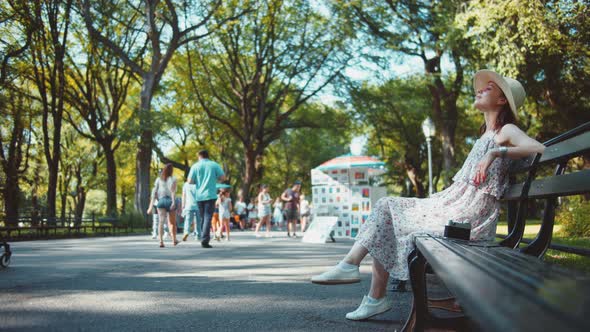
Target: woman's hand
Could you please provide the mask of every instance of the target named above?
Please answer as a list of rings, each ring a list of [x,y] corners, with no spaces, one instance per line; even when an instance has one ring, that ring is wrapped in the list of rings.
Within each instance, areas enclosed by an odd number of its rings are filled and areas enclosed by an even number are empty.
[[[150,215],[152,214],[153,210],[152,211],[152,206],[150,206],[147,210],[147,214]]]
[[[496,157],[491,150],[484,155],[484,156],[481,161],[477,164],[476,168],[477,170],[473,180],[473,181],[477,187],[478,186],[484,182],[485,182],[487,175],[487,170]]]

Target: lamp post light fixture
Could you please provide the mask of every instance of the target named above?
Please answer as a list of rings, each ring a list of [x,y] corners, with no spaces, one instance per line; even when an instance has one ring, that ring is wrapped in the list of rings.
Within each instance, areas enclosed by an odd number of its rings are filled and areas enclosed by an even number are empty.
[[[428,160],[429,187],[429,196],[433,194],[432,175],[432,153],[431,144],[432,138],[435,134],[435,126],[431,118],[427,117],[422,123],[422,129],[427,142]]]

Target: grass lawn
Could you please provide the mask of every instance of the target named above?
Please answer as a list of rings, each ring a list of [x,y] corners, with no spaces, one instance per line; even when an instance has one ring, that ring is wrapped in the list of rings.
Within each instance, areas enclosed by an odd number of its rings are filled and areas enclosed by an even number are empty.
[[[545,256],[545,261],[556,263],[568,267],[588,272],[590,272],[590,257],[587,257],[574,254],[566,253],[554,250],[548,250]],[[555,225],[554,228],[552,243],[577,247],[586,248],[590,248],[590,238],[572,238],[564,235],[561,230],[561,225]],[[540,228],[540,220],[529,220],[525,228],[524,238],[529,239],[533,239],[537,234]],[[497,228],[497,234],[507,234],[508,230],[507,224],[504,222],[499,222]]]

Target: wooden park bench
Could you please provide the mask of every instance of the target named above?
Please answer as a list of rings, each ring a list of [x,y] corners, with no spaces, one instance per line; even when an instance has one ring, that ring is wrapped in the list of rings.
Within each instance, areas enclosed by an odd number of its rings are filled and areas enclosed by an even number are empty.
[[[128,232],[128,225],[121,220],[120,218],[107,216],[108,217],[104,217],[94,218],[93,225],[93,233],[101,233],[105,235],[108,233],[116,233],[117,230],[121,231],[125,231],[126,235]]]
[[[504,331],[590,331],[590,275],[547,263],[540,259],[551,245],[557,197],[590,193],[590,169],[566,172],[566,166],[570,159],[590,152],[590,123],[587,123],[544,143],[547,147],[544,153],[528,159],[524,166],[510,167],[511,184],[502,199],[508,206],[509,235],[500,242],[478,242],[431,236],[420,236],[415,238],[416,248],[409,258],[411,284],[414,297],[412,312],[403,330],[420,331],[431,328],[450,328],[467,330]],[[521,246],[526,222],[527,201],[540,199],[545,201],[541,226],[536,238],[525,246]],[[446,299],[429,299],[427,295],[426,273],[434,273],[445,285],[455,298]],[[554,175],[538,179],[536,174],[540,167],[556,165]],[[515,184],[514,179],[517,174],[526,176],[523,182]]]

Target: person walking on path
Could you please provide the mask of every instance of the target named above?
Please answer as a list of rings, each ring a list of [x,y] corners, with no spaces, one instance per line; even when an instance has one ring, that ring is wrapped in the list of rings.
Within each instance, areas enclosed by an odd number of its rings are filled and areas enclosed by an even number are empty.
[[[222,236],[221,231],[221,221],[219,213],[219,208],[216,200],[214,211],[211,220],[211,231],[215,240],[220,241]]]
[[[242,190],[238,191],[238,200],[234,206],[236,215],[238,216],[239,220],[238,219],[240,229],[243,230],[246,228],[246,224],[248,216],[247,205],[244,200],[243,194]]]
[[[155,190],[156,190],[156,186],[154,186],[151,193],[152,203],[152,213],[152,239],[157,239],[158,237],[159,220],[157,206],[157,200]],[[167,239],[169,238],[168,227],[167,223],[164,223],[164,234],[163,238]],[[158,173],[158,176],[161,176],[162,170],[161,168]]]
[[[193,224],[194,230],[195,238],[200,240],[201,234],[200,224],[198,221],[198,207],[197,203],[195,199],[196,193],[196,185],[188,182],[188,179],[183,186],[182,193],[182,200],[184,224],[183,231],[184,235],[182,240],[186,241],[190,233],[190,228]]]
[[[257,223],[257,217],[258,219],[257,212],[257,199],[256,197],[247,205],[248,213],[249,227],[251,228],[255,228]]]
[[[259,237],[259,231],[263,223],[266,225],[266,232],[265,236],[270,237],[271,224],[270,220],[271,216],[271,206],[272,200],[268,192],[269,189],[267,184],[260,184],[260,191],[258,197],[258,213],[259,221],[256,227],[255,232],[256,237]]]
[[[285,202],[285,212],[287,223],[288,232],[287,235],[289,237],[293,236],[293,238],[297,238],[296,231],[297,221],[299,217],[299,198],[301,187],[301,182],[298,180],[294,182],[292,187],[287,189],[282,193],[281,198]]]
[[[509,159],[518,159],[537,153],[543,153],[545,146],[527,135],[515,125],[518,108],[524,103],[525,91],[519,82],[488,70],[481,70],[474,75],[475,107],[483,114],[484,122],[480,129],[480,136],[473,146],[462,167],[453,178],[454,183],[446,189],[427,198],[384,197],[377,202],[368,219],[361,227],[355,243],[343,260],[330,270],[311,279],[312,283],[327,284],[340,284],[360,282],[359,265],[367,253],[373,257],[371,286],[368,295],[363,298],[359,307],[345,316],[349,320],[363,320],[391,309],[393,305],[392,300],[386,296],[386,288],[389,276],[399,280],[409,280],[407,258],[412,249],[414,236],[423,234],[442,235],[447,221],[451,220],[471,224],[471,240],[493,240],[500,211],[500,198],[508,185],[508,174]]]
[[[172,164],[166,164],[160,176],[156,180],[154,185],[155,187],[153,192],[154,194],[150,202],[150,206],[146,212],[151,215],[154,204],[158,209],[159,230],[158,234],[161,248],[164,248],[163,235],[164,222],[168,221],[169,230],[171,234],[174,247],[179,243],[176,238],[176,225],[171,222],[170,213],[174,213],[175,204],[174,199],[177,184],[176,183],[176,178],[172,175],[173,169]]]
[[[301,194],[300,201],[300,212],[301,228],[301,232],[304,233],[309,220],[309,218],[311,214],[311,210],[309,201],[306,198],[304,194]]]
[[[218,231],[221,237],[223,236],[223,229],[225,228],[227,235],[227,241],[230,241],[230,222],[232,206],[232,202],[230,197],[230,193],[228,189],[222,189],[218,197],[216,204],[219,208],[219,219],[221,220],[221,224]]]
[[[211,248],[210,241],[211,220],[215,207],[215,203],[217,196],[217,190],[216,183],[225,179],[224,173],[219,164],[209,159],[209,153],[205,149],[198,152],[198,162],[191,167],[188,178],[190,183],[196,185],[195,198],[197,202],[199,214],[198,220],[201,225],[202,234],[201,239],[201,245],[205,248]]]
[[[282,202],[280,198],[281,197],[277,197],[273,205],[274,209],[272,218],[274,222],[277,226],[278,230],[281,231],[284,220],[283,215]]]

